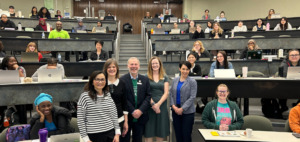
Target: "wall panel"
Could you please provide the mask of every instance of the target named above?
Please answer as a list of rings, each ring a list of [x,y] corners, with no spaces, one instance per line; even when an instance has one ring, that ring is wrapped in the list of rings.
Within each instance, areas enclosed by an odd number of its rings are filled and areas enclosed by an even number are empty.
[[[167,7],[167,5],[165,4],[154,4],[153,1],[155,0],[107,0],[103,3],[101,3],[97,0],[90,0],[91,4],[92,5],[90,6],[95,8],[95,15],[98,14],[98,10],[105,10],[106,12],[110,12],[114,15],[116,15],[118,20],[121,20],[121,28],[124,23],[129,23],[133,25],[133,30],[135,34],[137,34],[141,32],[141,23],[140,25],[141,20],[145,15],[145,14],[148,10],[154,18],[155,13],[162,13],[162,9]],[[73,10],[74,16],[86,16],[83,12],[84,9],[88,6],[89,0],[84,0],[78,1],[80,2],[74,0],[73,3],[74,5]],[[182,17],[182,4],[176,4],[172,3],[174,4],[169,4],[169,8],[173,9],[172,10],[172,14],[173,14],[178,17]]]

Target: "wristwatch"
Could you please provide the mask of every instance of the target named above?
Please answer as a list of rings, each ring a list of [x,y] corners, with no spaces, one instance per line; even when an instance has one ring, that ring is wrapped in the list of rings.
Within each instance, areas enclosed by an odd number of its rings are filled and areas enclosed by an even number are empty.
[[[152,105],[151,106],[155,105],[155,102],[154,102],[150,104]]]

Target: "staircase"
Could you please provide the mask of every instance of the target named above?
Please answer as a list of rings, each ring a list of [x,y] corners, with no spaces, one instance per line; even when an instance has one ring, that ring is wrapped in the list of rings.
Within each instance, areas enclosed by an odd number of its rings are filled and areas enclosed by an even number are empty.
[[[119,64],[120,76],[124,74],[128,73],[127,62],[130,57],[137,57],[140,61],[140,67],[139,74],[145,75],[147,72],[147,65],[148,65],[146,57],[146,52],[143,46],[143,44],[141,40],[141,35],[139,34],[127,34],[125,35],[121,35],[120,49],[119,56]]]

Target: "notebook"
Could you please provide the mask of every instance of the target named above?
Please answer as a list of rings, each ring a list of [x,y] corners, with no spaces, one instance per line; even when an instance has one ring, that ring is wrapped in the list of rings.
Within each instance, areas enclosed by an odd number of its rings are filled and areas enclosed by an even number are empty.
[[[214,72],[215,78],[235,78],[235,73],[234,69],[214,69]]]
[[[18,70],[0,70],[0,79],[1,77],[0,82],[0,84],[11,83],[20,83],[20,79]]]
[[[288,67],[287,76],[286,78],[289,79],[300,79],[300,67]]]
[[[50,142],[81,142],[80,139],[80,134],[78,133],[72,133],[70,134],[54,135],[53,134],[50,138]]]
[[[21,54],[21,58],[22,62],[39,62],[38,57],[38,53],[36,52],[22,52]]]
[[[38,72],[38,82],[42,83],[43,82],[61,82],[62,80],[62,71],[59,69],[39,69]]]

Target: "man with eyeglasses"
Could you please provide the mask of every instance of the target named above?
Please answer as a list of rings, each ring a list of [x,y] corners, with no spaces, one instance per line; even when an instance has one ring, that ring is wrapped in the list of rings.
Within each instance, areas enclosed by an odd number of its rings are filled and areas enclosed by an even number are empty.
[[[142,137],[144,133],[145,125],[149,118],[148,117],[148,110],[150,107],[150,83],[148,78],[138,73],[140,67],[140,63],[138,58],[134,57],[130,57],[132,58],[129,58],[127,63],[129,71],[129,73],[122,76],[120,79],[124,81],[125,85],[125,94],[127,95],[128,115],[128,131],[124,139],[125,141],[126,142],[130,142],[131,132],[132,129],[132,136],[133,142],[142,142]]]
[[[11,21],[8,19],[6,14],[2,14],[1,17],[0,25],[0,29],[9,28],[16,28],[15,23]]]

